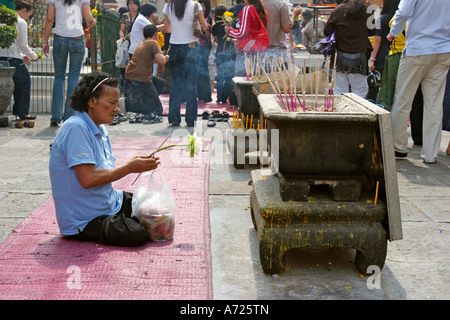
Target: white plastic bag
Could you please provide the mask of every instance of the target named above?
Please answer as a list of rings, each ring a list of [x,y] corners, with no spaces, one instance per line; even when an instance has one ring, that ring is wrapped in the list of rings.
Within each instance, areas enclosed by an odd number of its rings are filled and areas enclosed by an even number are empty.
[[[132,216],[136,216],[146,228],[149,238],[153,241],[159,241],[172,240],[175,226],[174,218],[175,210],[175,202],[171,190],[162,175],[157,169],[153,171],[142,174],[136,184],[133,195],[132,204]]]
[[[126,68],[126,67],[130,61],[130,59],[128,49],[129,45],[128,40],[123,41],[122,37],[120,39],[116,41],[117,48],[116,53],[116,57],[115,64],[117,68]]]

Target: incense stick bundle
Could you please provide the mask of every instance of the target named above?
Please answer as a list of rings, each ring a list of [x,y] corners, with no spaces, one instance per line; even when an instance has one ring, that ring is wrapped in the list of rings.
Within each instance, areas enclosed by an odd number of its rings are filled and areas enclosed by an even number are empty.
[[[334,107],[334,99],[335,85],[336,69],[337,53],[335,53],[334,63],[333,68],[332,85],[332,97],[331,110],[333,113]]]
[[[315,63],[316,67],[315,72],[315,84],[316,88],[315,92],[316,98],[315,96],[316,112],[318,108],[318,101],[319,83],[319,62],[316,58]]]
[[[329,111],[329,99],[328,95],[329,79],[329,73],[330,61],[328,57],[326,60],[326,68],[325,85],[325,97],[324,110]]]
[[[304,59],[303,64],[303,71],[302,84],[303,102],[303,111],[306,111],[306,101],[305,97],[306,77],[306,62]]]
[[[281,102],[286,112],[286,109],[284,105],[284,102],[282,100],[282,96],[278,89],[278,92],[274,85],[270,79],[270,78],[267,73],[266,74],[265,68],[262,67],[261,62],[260,65],[261,69],[267,78],[273,90]],[[277,85],[277,86],[279,90],[278,83]],[[272,66],[271,64],[271,67],[273,70]],[[270,61],[269,62],[270,64]]]

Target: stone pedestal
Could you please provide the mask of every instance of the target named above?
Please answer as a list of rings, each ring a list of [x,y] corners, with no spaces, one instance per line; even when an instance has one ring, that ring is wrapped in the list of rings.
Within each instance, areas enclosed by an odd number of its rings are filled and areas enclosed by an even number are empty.
[[[252,170],[251,177],[253,188],[250,197],[251,214],[254,225],[258,233],[259,242],[260,260],[263,271],[267,274],[278,274],[284,271],[284,253],[291,248],[308,247],[335,247],[356,249],[355,266],[362,274],[366,274],[369,265],[375,265],[382,269],[384,265],[387,251],[387,234],[382,222],[386,215],[386,205],[379,201],[375,204],[372,193],[364,191],[359,201],[337,202],[333,201],[330,195],[320,189],[312,190],[306,202],[282,201],[280,194],[280,179],[277,175],[263,176],[260,170]]]
[[[0,65],[0,126],[8,126],[9,122],[8,117],[4,113],[8,107],[14,90],[14,83],[12,78],[15,72],[15,67],[10,67],[8,63],[4,61]]]

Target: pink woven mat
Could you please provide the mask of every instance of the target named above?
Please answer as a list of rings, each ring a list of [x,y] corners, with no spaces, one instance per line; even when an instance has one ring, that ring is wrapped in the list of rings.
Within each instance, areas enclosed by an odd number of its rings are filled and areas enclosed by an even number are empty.
[[[173,240],[164,242],[149,242],[139,248],[128,248],[108,246],[91,242],[81,242],[68,239],[60,235],[55,216],[53,198],[49,198],[16,228],[15,232],[0,246],[0,299],[128,299],[158,299],[162,300],[197,299],[212,299],[212,276],[210,246],[210,233],[208,199],[209,175],[209,165],[207,161],[209,150],[209,143],[204,142],[202,151],[198,158],[192,158],[190,162],[172,161],[169,149],[159,154],[162,162],[159,169],[171,187],[177,205],[175,221],[176,225]],[[136,155],[148,154],[161,143],[163,139],[152,139],[118,138],[112,143],[118,166]],[[130,175],[114,183],[116,188],[132,192],[137,175]]]

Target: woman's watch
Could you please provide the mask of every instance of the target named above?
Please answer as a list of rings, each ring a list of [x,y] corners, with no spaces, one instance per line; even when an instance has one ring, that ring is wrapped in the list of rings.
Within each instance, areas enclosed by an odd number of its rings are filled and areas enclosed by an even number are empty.
[[[372,57],[371,58],[370,56],[369,61],[376,61],[376,59]]]

